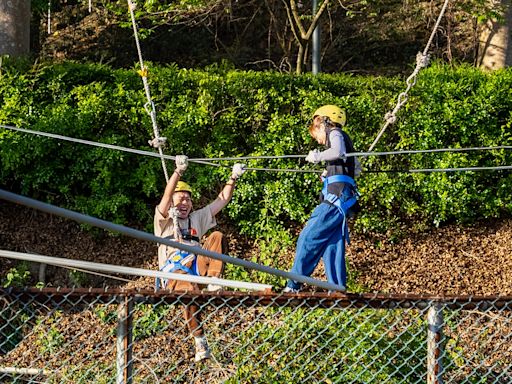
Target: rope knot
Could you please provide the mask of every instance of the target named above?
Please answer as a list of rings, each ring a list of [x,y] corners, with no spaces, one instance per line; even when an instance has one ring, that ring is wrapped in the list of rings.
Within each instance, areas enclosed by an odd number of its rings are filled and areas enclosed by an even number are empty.
[[[165,137],[156,137],[153,139],[148,141],[148,144],[153,147],[156,148],[161,148],[165,146],[166,144],[167,138]]]
[[[396,115],[392,112],[387,112],[385,115],[385,120],[390,124],[394,124],[396,121]]]
[[[419,68],[423,68],[429,65],[430,58],[431,57],[427,54],[424,55],[422,52],[418,52],[416,56],[416,63]]]
[[[182,239],[182,235],[180,230],[178,221],[179,217],[179,213],[177,207],[170,207],[168,213],[171,218],[173,222],[173,231],[174,237],[177,241],[181,241]]]

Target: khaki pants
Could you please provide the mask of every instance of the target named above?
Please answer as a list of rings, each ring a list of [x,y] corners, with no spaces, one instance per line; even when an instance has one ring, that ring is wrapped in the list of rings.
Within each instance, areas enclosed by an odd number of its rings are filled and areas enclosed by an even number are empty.
[[[200,276],[220,277],[223,270],[224,263],[220,260],[214,259],[204,256],[198,255],[197,264]],[[188,328],[192,335],[198,337],[203,335],[203,332],[199,317],[199,307],[193,304],[191,305],[184,306],[184,317],[187,323]],[[221,232],[215,231],[208,237],[202,247],[204,249],[219,253],[227,253],[227,241]],[[168,283],[166,288],[170,290],[183,291],[199,290],[205,287],[202,285],[183,281],[171,280]]]

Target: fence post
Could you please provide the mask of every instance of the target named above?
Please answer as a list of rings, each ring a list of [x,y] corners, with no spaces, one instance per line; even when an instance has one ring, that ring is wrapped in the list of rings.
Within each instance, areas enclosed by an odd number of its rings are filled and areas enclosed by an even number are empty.
[[[443,323],[442,305],[438,302],[433,302],[428,310],[427,319],[428,324],[427,339],[427,384],[443,384],[442,376],[443,372],[442,367],[442,352],[441,339]]]
[[[117,356],[116,360],[117,370],[117,377],[116,384],[131,384],[132,382],[133,367],[132,352],[132,325],[133,303],[132,299],[126,296],[121,298],[118,306],[117,341]]]

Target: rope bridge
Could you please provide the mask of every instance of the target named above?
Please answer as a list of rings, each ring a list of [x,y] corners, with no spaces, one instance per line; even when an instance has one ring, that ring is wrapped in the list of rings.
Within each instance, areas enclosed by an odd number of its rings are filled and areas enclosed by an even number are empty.
[[[145,156],[163,158],[169,160],[175,160],[176,156],[154,153],[154,152],[130,148],[60,135],[47,132],[33,130],[2,124],[0,124],[0,128],[13,131],[40,136],[86,145],[125,152]],[[360,152],[347,153],[345,157],[359,157],[363,158],[372,157],[399,156],[415,154],[444,153],[470,152],[481,151],[511,150],[512,146],[506,145],[488,146],[461,148],[445,148],[418,150],[411,150]],[[219,161],[267,160],[284,159],[304,159],[306,155],[295,154],[275,156],[271,155],[210,158],[188,158],[189,162],[217,167],[231,168],[228,166],[215,163]],[[471,167],[445,168],[413,169],[387,170],[362,170],[366,172],[426,173],[437,172],[491,171],[509,170],[512,169],[512,165],[501,165],[499,166]],[[290,169],[286,168],[263,168],[247,167],[246,170],[251,171],[284,172],[307,173],[322,173],[322,170],[294,168]]]

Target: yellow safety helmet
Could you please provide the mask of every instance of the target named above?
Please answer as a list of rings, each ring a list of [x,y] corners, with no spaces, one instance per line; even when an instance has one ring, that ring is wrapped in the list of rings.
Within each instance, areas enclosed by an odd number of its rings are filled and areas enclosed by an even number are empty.
[[[346,115],[344,110],[334,105],[324,105],[316,110],[313,115],[313,119],[316,116],[323,116],[327,117],[334,123],[344,126],[346,122]]]
[[[192,194],[192,189],[188,183],[182,181],[178,181],[178,182],[174,191],[175,192],[187,192],[191,194]]]

